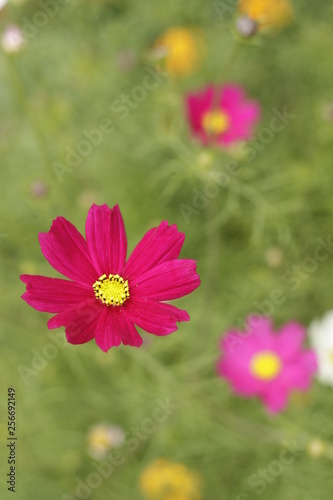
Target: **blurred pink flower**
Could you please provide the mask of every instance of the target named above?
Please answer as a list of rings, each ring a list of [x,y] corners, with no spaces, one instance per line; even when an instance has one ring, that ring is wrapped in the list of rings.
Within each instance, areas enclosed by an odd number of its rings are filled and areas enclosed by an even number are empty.
[[[42,198],[47,194],[48,188],[46,184],[42,181],[36,181],[31,184],[30,189],[31,193],[34,198]]]
[[[178,259],[185,237],[174,225],[169,226],[167,221],[163,221],[159,226],[149,230],[136,247],[126,263],[127,241],[123,219],[118,205],[111,209],[106,205],[99,206],[93,205],[89,210],[86,222],[86,240],[69,221],[62,217],[56,217],[48,233],[40,233],[39,237],[42,253],[52,267],[70,280],[65,280],[40,276],[22,275],[21,279],[27,286],[27,290],[22,297],[28,304],[37,310],[57,314],[48,321],[49,330],[65,325],[67,341],[73,344],[83,344],[95,338],[97,345],[105,352],[114,346],[122,344],[139,347],[143,342],[136,329],[135,324],[150,333],[161,336],[169,334],[177,330],[177,322],[190,320],[188,313],[164,302],[189,294],[199,286],[200,279],[196,272],[196,264],[194,260]]]
[[[261,114],[261,109],[259,104],[255,101],[251,101],[247,100],[244,89],[237,85],[230,84],[216,88],[209,86],[196,93],[191,93],[186,96],[186,104],[187,114],[191,129],[194,135],[205,145],[212,144],[216,144],[222,147],[227,147],[239,141],[248,140],[252,137],[254,127],[260,118]]]
[[[1,44],[4,52],[9,54],[16,53],[20,52],[23,48],[26,43],[26,41],[21,30],[19,26],[15,25],[8,25],[5,29],[2,35],[1,40]]]
[[[246,397],[257,396],[262,400],[268,411],[273,413],[282,411],[287,405],[289,393],[293,390],[305,391],[310,388],[312,375],[317,371],[317,359],[313,350],[304,350],[302,346],[305,336],[305,328],[296,322],[289,322],[277,332],[273,332],[272,322],[268,317],[250,316],[247,320],[247,330],[246,334],[236,330],[230,330],[222,339],[222,348],[223,354],[217,366],[218,374],[229,382],[235,392]]]

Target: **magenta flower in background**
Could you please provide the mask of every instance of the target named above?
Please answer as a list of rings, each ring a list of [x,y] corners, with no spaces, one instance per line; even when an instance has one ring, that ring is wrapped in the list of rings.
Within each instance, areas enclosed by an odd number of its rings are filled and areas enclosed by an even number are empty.
[[[239,331],[233,330],[228,331],[222,339],[222,356],[217,366],[218,374],[229,382],[235,392],[246,397],[257,396],[262,400],[268,411],[273,413],[282,411],[287,405],[289,393],[293,390],[305,391],[309,389],[312,377],[317,369],[317,361],[314,351],[309,349],[305,350],[302,346],[305,336],[305,328],[296,322],[289,322],[277,332],[273,332],[272,322],[269,318],[258,316],[250,316],[247,320],[247,331],[246,335]]]
[[[221,147],[228,147],[239,141],[252,139],[253,134],[253,130],[261,115],[261,109],[259,104],[255,101],[251,101],[247,100],[244,89],[237,85],[231,84],[219,87],[208,86],[199,92],[186,95],[186,106],[187,114],[191,129],[193,133],[204,145],[215,144]]]
[[[105,352],[112,347],[122,344],[140,347],[142,340],[136,329],[135,324],[150,333],[161,336],[169,334],[177,330],[177,322],[190,320],[188,313],[164,302],[189,294],[199,286],[200,279],[196,272],[196,264],[194,260],[178,259],[185,236],[177,230],[176,226],[164,221],[159,226],[148,231],[126,262],[127,240],[123,220],[118,205],[111,209],[106,205],[99,206],[93,205],[89,210],[86,222],[86,240],[69,221],[62,217],[56,217],[49,232],[38,234],[42,253],[52,267],[70,280],[65,280],[40,276],[22,275],[21,279],[28,287],[22,298],[36,310],[55,314],[48,322],[49,329],[65,326],[68,343],[77,344],[86,343],[94,338],[98,346]]]

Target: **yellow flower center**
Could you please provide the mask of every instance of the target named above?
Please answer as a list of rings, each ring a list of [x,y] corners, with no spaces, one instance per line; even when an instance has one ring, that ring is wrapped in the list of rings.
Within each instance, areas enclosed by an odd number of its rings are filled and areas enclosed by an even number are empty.
[[[179,77],[189,74],[195,70],[202,58],[203,46],[202,32],[198,29],[176,28],[172,28],[158,38],[155,43],[155,48],[162,49],[162,54],[164,54],[166,68],[171,76]]]
[[[216,110],[212,111],[209,111],[204,114],[202,122],[203,127],[208,134],[218,135],[224,132],[229,128],[230,122],[229,116],[221,110]]]
[[[260,22],[264,22],[267,18],[267,2],[258,0],[260,1],[254,1],[249,9],[249,15],[251,18]]]
[[[88,439],[91,446],[96,447],[102,446],[105,447],[109,446],[110,442],[110,439],[108,433],[104,430],[106,429],[97,429],[92,432]]]
[[[290,22],[293,16],[293,9],[289,0],[240,0],[239,5],[239,13],[248,15],[248,16],[259,24],[259,29],[269,29],[282,27]]]
[[[95,293],[96,298],[101,300],[105,304],[108,306],[112,305],[115,306],[121,306],[130,297],[129,290],[128,281],[123,279],[122,277],[117,274],[115,275],[109,274],[108,278],[105,273],[93,284],[93,288]]]
[[[183,464],[173,463],[163,459],[159,459],[152,463],[142,474],[140,480],[141,489],[148,499],[170,500],[183,500],[188,499],[199,500],[201,497],[200,493],[201,487],[201,477],[196,473],[186,468]]]
[[[273,352],[269,351],[263,351],[253,356],[250,363],[250,371],[255,377],[265,381],[269,381],[277,377],[280,372],[282,367],[282,363],[280,358]]]

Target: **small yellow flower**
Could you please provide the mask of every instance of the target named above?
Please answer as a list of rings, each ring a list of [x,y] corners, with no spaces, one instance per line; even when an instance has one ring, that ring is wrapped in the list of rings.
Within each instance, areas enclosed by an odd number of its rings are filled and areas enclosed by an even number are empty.
[[[200,477],[197,473],[187,469],[185,465],[177,463],[171,462],[165,459],[158,459],[151,464],[145,469],[140,478],[140,488],[148,500],[201,500],[201,481]]]
[[[203,47],[204,45],[202,32],[197,28],[188,29],[186,28],[176,27],[170,29],[156,40],[153,50],[156,55],[158,54],[160,59],[164,60],[166,69],[171,76],[177,77],[187,75],[191,73],[198,68],[203,56]]]
[[[246,15],[251,19],[257,22],[259,31],[271,31],[278,30],[289,23],[292,19],[294,14],[293,8],[289,0],[240,0],[238,9],[240,14]]]

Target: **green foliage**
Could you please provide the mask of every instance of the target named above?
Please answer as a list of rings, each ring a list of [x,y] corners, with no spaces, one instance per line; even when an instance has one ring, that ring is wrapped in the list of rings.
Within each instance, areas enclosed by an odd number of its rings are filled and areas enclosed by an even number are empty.
[[[246,46],[226,75],[221,73],[235,43],[229,21],[217,17],[213,2],[194,0],[187,2],[142,0],[84,1],[70,1],[29,40],[23,52],[15,56],[0,54],[0,142],[2,195],[0,199],[1,348],[1,460],[5,454],[7,386],[17,388],[18,454],[17,500],[55,500],[75,491],[77,477],[84,481],[96,469],[87,453],[86,431],[94,423],[104,421],[122,426],[128,435],[155,411],[157,399],[169,398],[178,407],[140,446],[90,497],[94,500],[130,500],[141,498],[137,484],[142,469],[159,456],[182,462],[201,474],[205,483],[203,499],[257,499],[256,488],[249,483],[250,477],[279,459],[281,451],[294,440],[319,438],[333,446],[332,389],[317,384],[303,397],[293,397],[287,410],[275,418],[268,417],[258,401],[236,398],[215,373],[220,335],[231,325],[241,326],[243,319],[276,289],[283,290],[285,302],[272,308],[276,327],[293,318],[306,325],[332,307],[332,256],[300,280],[295,291],[283,279],[284,273],[313,255],[317,239],[332,236],[332,152],[333,124],[322,111],[333,101],[331,2],[296,1],[296,23],[280,34]],[[203,285],[192,295],[178,301],[177,305],[189,311],[192,320],[169,337],[155,337],[142,333],[147,342],[141,349],[122,347],[103,354],[93,342],[80,346],[57,347],[57,355],[28,375],[22,376],[22,367],[32,368],[49,344],[56,345],[46,325],[49,316],[31,309],[20,298],[25,289],[18,276],[23,273],[57,276],[41,255],[37,232],[49,230],[52,220],[61,214],[83,231],[86,214],[91,202],[121,205],[131,251],[147,229],[166,219],[187,234],[182,257],[196,259]],[[184,112],[183,93],[220,79],[242,83],[251,97],[261,102],[264,114],[259,129],[268,127],[274,111],[286,109],[296,117],[249,161],[240,157],[241,171],[201,210],[186,221],[179,207],[182,203],[193,208],[194,189],[203,192],[210,175],[200,146],[191,139]],[[156,36],[170,26],[198,25],[207,37],[207,54],[201,71],[179,82],[160,77],[160,82],[124,119],[112,107],[122,94],[130,94],[148,74],[147,54]],[[332,457],[313,458],[304,450],[267,485],[260,498],[294,500],[331,499],[332,486]],[[76,149],[86,132],[99,127],[108,118],[114,126],[78,165],[57,176],[52,163],[66,164],[67,147]],[[35,1],[10,6],[0,20],[2,30],[9,21],[22,26],[42,8]],[[210,151],[213,170],[222,168],[230,161],[226,154]],[[48,191],[41,198],[31,194],[34,182],[44,182]],[[277,248],[282,257],[275,267],[268,264],[267,252]],[[7,493],[5,484],[1,484],[1,499]]]

